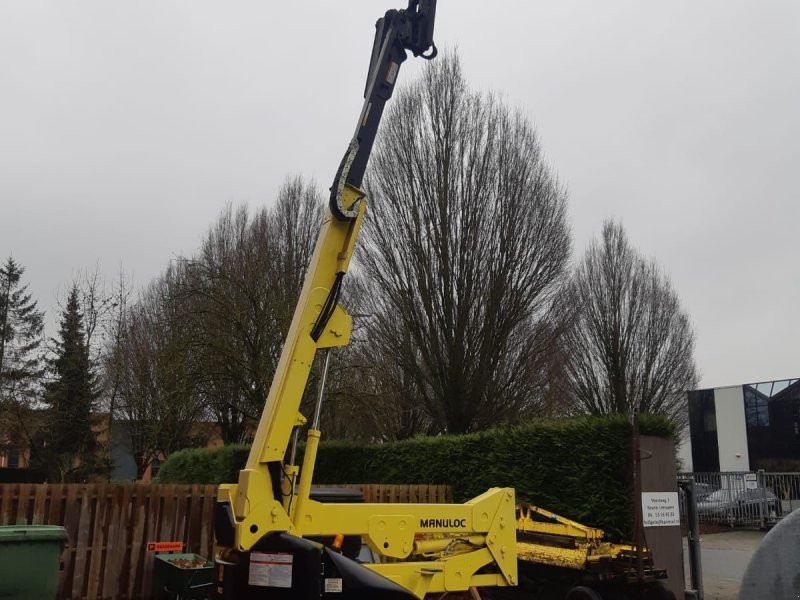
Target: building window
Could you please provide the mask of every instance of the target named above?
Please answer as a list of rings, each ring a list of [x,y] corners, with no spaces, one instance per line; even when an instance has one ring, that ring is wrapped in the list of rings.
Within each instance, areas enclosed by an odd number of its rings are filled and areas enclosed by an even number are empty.
[[[719,453],[716,417],[716,405],[713,389],[689,391],[688,398],[688,405],[692,458],[693,467],[696,472],[710,472],[719,471]]]
[[[716,418],[716,414],[714,409],[708,409],[704,411],[703,419],[704,427],[704,431],[709,432],[713,432],[717,431]]]
[[[755,386],[743,385],[745,409],[745,416],[748,427],[769,427],[770,422],[769,417],[769,396],[765,391],[761,391]]]

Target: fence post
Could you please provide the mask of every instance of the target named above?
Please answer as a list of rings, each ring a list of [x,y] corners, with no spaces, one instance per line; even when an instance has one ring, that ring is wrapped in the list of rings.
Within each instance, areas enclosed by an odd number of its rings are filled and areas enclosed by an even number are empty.
[[[694,598],[702,600],[704,596],[700,547],[700,535],[699,522],[696,503],[695,473],[688,476],[679,478],[678,483],[684,492],[686,513],[685,517],[687,528],[687,544],[689,556],[690,579],[692,589],[695,593]]]
[[[761,491],[761,500],[760,523],[760,528],[763,530],[766,526],[767,502],[765,474],[764,469],[759,469],[757,472],[757,484]]]

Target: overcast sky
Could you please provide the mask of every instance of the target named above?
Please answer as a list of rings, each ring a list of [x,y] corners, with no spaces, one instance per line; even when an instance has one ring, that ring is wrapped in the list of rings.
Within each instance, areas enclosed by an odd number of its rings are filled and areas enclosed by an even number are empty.
[[[140,286],[161,272],[172,257],[193,252],[206,229],[228,201],[258,206],[271,202],[286,174],[302,173],[327,188],[357,120],[376,17],[395,5],[377,1],[213,2],[195,0],[146,2],[0,0],[0,258],[11,254],[27,268],[26,278],[41,307],[54,314],[54,298],[76,272],[98,263],[110,281],[122,265]],[[552,166],[568,188],[577,257],[607,217],[621,218],[634,244],[668,270],[697,328],[697,359],[704,385],[713,386],[800,376],[800,201],[800,2],[726,0],[491,2],[439,0],[435,38],[440,47],[458,46],[468,78],[476,88],[496,91],[533,118]],[[399,77],[407,81],[419,72],[421,61],[408,60]]]

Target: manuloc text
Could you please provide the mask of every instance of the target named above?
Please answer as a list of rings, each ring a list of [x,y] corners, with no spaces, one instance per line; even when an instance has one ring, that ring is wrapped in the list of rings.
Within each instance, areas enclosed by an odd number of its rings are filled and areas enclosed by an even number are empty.
[[[452,519],[448,518],[444,519],[430,518],[428,519],[420,519],[420,528],[466,528],[466,519]]]

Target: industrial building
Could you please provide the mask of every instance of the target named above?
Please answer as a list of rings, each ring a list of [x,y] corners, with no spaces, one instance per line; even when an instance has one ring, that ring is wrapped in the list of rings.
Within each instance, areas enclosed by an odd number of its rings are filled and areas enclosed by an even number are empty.
[[[788,379],[688,391],[687,404],[690,423],[679,452],[682,470],[699,472],[752,471],[763,469],[769,471],[800,471],[800,378]]]

